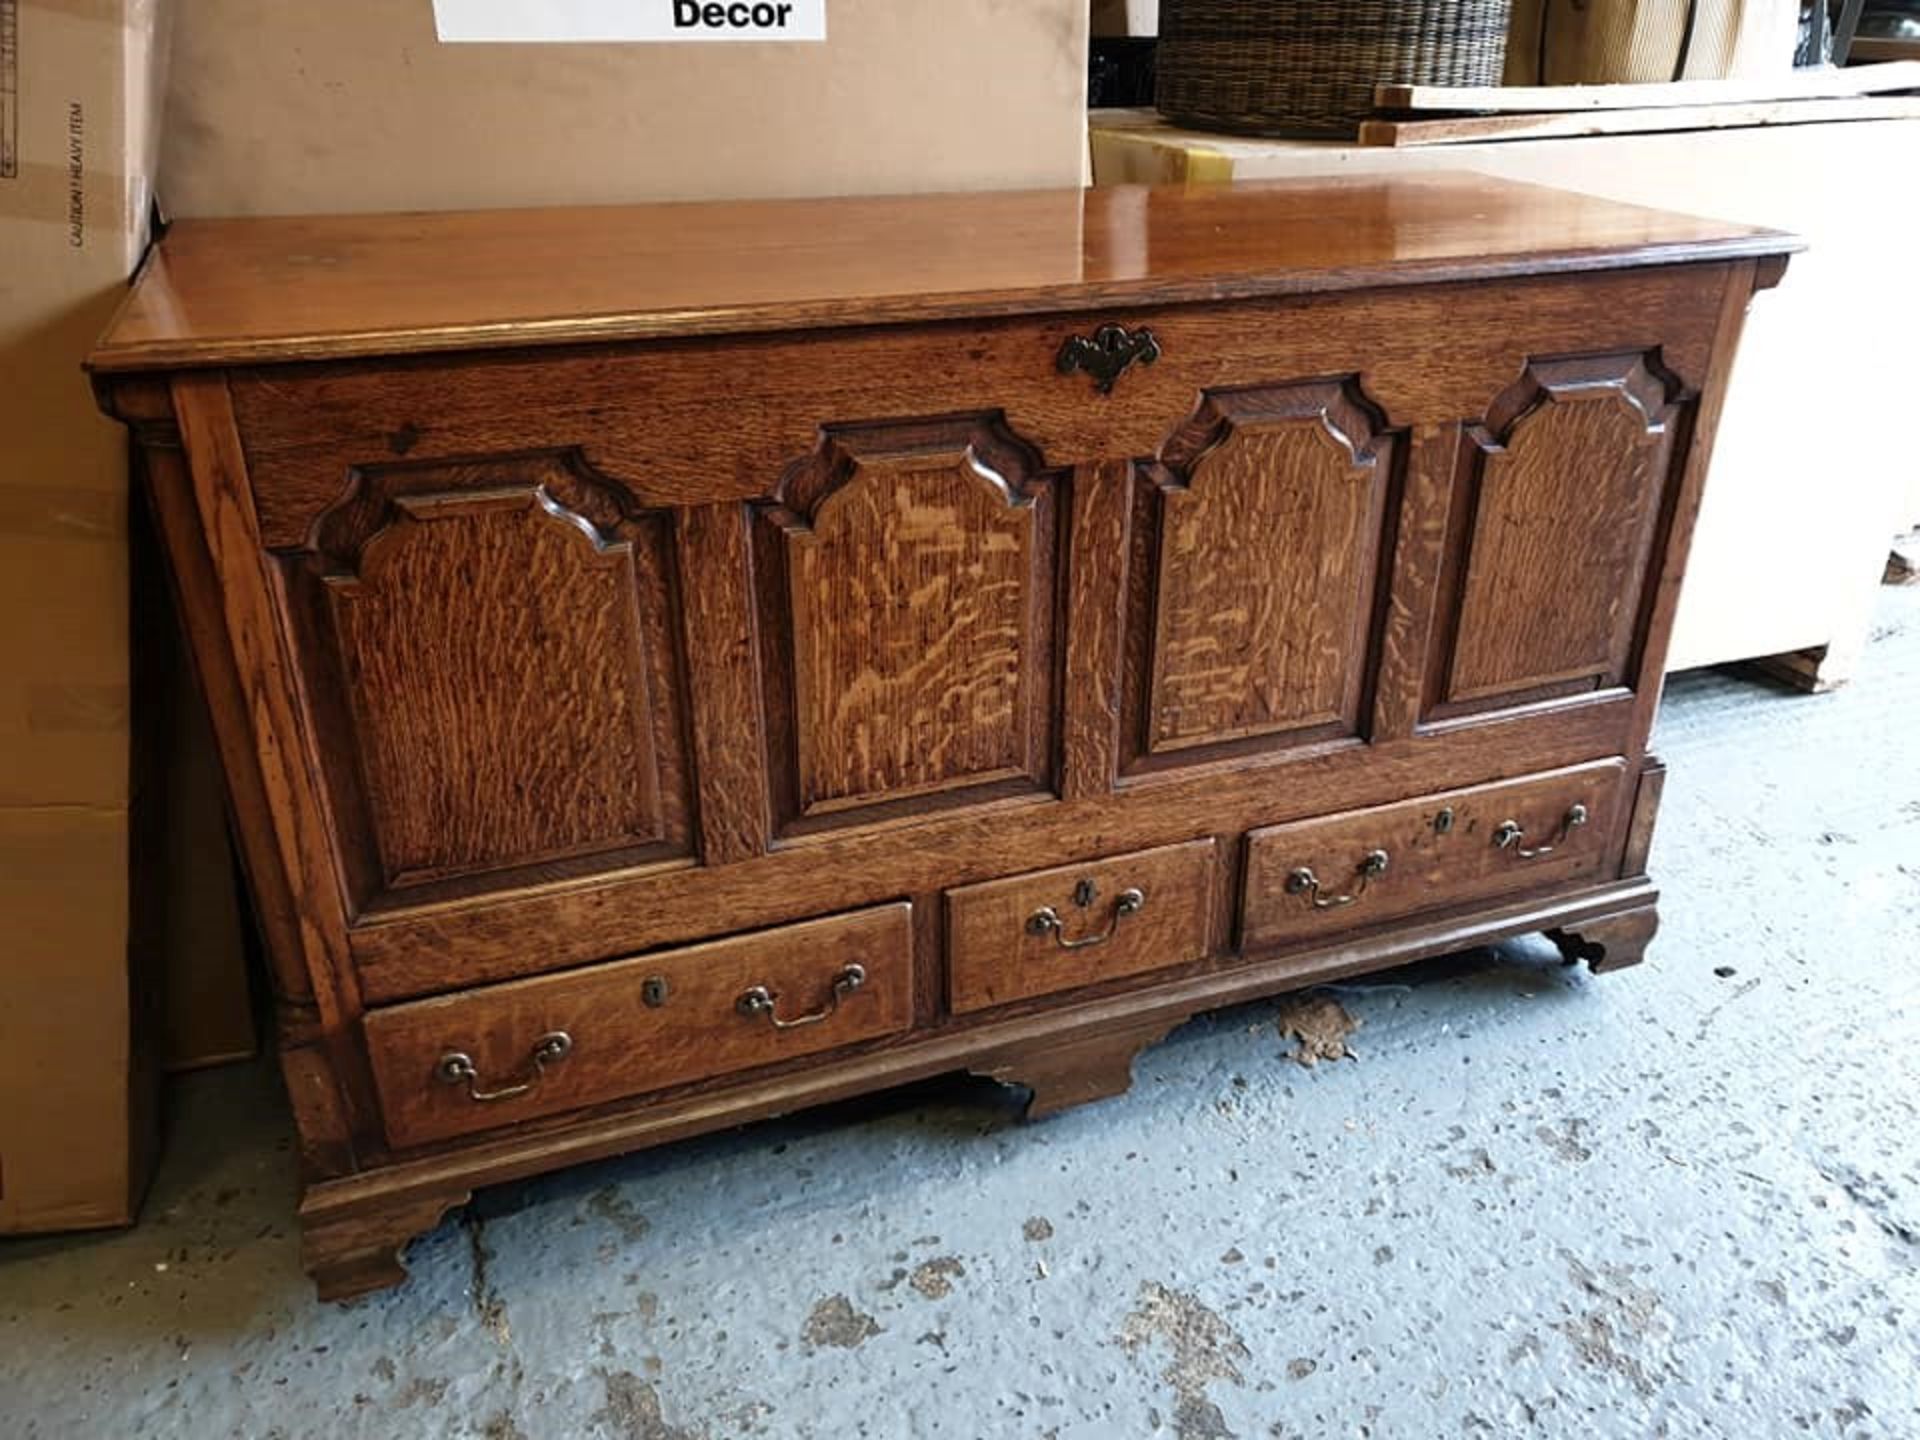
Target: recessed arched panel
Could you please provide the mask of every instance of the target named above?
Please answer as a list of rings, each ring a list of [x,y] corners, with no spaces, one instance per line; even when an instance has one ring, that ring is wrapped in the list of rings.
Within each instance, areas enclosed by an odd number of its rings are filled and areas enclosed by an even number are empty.
[[[1350,381],[1334,379],[1211,393],[1193,418],[1163,447],[1160,463],[1142,468],[1153,481],[1144,494],[1146,542],[1136,615],[1147,631],[1135,705],[1140,749],[1148,756],[1262,738],[1275,745],[1356,734],[1372,661],[1373,620],[1392,490],[1396,441]]]
[[[1641,633],[1649,558],[1672,488],[1676,407],[1670,400],[1668,382],[1644,355],[1635,353],[1532,363],[1523,378],[1490,405],[1486,425],[1469,429],[1465,471],[1455,484],[1453,535],[1442,592],[1452,608],[1436,658],[1432,719],[1620,687],[1629,681]]]
[[[786,476],[778,503],[761,507],[756,531],[774,780],[788,822],[970,798],[1050,787],[1056,597],[1055,478],[1042,474],[1037,456],[987,416],[950,420],[830,427],[819,450]]]
[[[414,887],[530,866],[568,871],[688,850],[680,678],[667,628],[673,581],[665,516],[624,514],[615,499],[556,457],[540,456],[363,476],[350,496],[316,525],[312,549],[290,559],[290,588],[309,599],[299,620],[307,681],[316,706],[352,725],[358,769],[346,774],[344,756],[325,755],[340,822],[368,830],[379,873],[365,877],[363,900]]]

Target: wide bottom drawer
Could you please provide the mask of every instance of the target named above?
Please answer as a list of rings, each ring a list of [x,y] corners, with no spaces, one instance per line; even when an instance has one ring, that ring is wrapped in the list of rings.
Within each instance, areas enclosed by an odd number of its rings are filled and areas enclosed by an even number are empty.
[[[911,905],[900,903],[568,972],[389,1007],[366,1015],[364,1032],[387,1137],[396,1148],[416,1145],[832,1049],[904,1031],[912,1024]]]
[[[1242,948],[1257,951],[1419,912],[1599,875],[1605,867],[1624,786],[1625,762],[1616,759],[1520,779],[1440,793],[1401,803],[1249,831],[1241,932]]]

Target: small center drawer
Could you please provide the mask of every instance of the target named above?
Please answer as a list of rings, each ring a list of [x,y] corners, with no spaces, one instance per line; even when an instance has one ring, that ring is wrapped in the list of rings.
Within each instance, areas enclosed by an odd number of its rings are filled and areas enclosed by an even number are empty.
[[[1422,797],[1416,800],[1318,819],[1263,828],[1249,832],[1241,941],[1252,952],[1510,891],[1536,889],[1594,876],[1604,868],[1624,781],[1625,763],[1617,760]]]
[[[529,980],[374,1010],[363,1025],[387,1136],[395,1147],[411,1146],[767,1064],[905,1031],[912,1022],[911,905],[900,903]]]
[[[1208,954],[1215,842],[1209,838],[950,890],[946,894],[950,1010],[962,1013],[1200,959]]]

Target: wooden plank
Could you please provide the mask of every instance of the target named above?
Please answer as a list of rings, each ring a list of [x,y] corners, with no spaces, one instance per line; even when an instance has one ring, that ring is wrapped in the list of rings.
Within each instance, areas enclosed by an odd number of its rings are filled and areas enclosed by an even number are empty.
[[[1856,36],[1849,55],[1855,61],[1882,62],[1882,64],[1849,67],[1851,69],[1884,68],[1884,64],[1903,62],[1920,64],[1920,38],[1914,39],[1880,36]]]
[[[1358,141],[1362,147],[1402,148],[1482,141],[1526,140],[1834,122],[1920,118],[1920,98],[1876,98],[1808,100],[1574,113],[1472,116],[1425,120],[1371,120],[1361,123]]]
[[[1375,88],[1375,105],[1382,110],[1527,113],[1683,107],[1701,105],[1858,96],[1920,89],[1920,58],[1840,69],[1819,67],[1759,77],[1643,83],[1531,86],[1456,87],[1383,83]],[[1920,44],[1907,51],[1920,57]]]

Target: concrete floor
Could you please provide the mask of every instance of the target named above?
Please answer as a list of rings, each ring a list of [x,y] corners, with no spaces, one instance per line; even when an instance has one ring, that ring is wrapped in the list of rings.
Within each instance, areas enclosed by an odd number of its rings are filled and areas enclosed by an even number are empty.
[[[1713,673],[1678,678],[1662,716],[1660,747],[1673,766],[1655,859],[1666,923],[1648,966],[1602,980],[1560,968],[1537,942],[1431,964],[1335,992],[1360,1023],[1353,1062],[1293,1064],[1268,1003],[1198,1019],[1141,1060],[1131,1096],[1024,1129],[994,1087],[957,1080],[489,1192],[415,1248],[411,1285],[349,1309],[317,1306],[298,1268],[284,1106],[264,1070],[218,1071],[177,1086],[172,1150],[141,1227],[127,1234],[0,1246],[0,1437],[487,1437],[972,1437],[1881,1436],[1920,1436],[1920,665],[1920,587],[1886,593],[1879,638],[1854,688],[1810,700]]]

